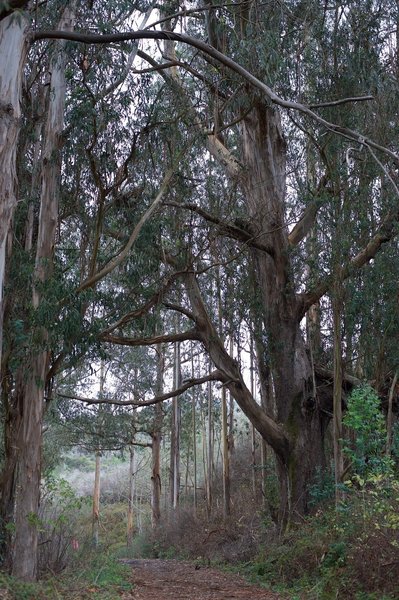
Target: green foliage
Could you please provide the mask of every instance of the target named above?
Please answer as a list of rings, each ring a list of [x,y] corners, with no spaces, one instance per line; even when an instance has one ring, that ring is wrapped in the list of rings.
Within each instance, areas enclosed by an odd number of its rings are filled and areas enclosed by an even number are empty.
[[[397,560],[399,521],[399,481],[381,474],[364,481],[360,477],[348,487],[345,500],[337,511],[333,506],[319,510],[295,529],[286,534],[271,541],[269,531],[267,542],[255,561],[245,565],[245,571],[253,581],[273,586],[277,590],[285,592],[292,598],[305,598],[309,600],[332,600],[336,598],[374,600],[398,598],[399,592],[399,564]]]
[[[0,572],[0,597],[11,600],[58,600],[62,598],[74,598],[78,599],[89,598],[96,600],[114,600],[121,597],[123,593],[131,591],[132,585],[129,581],[130,570],[129,566],[124,565],[107,552],[94,552],[84,547],[84,554],[80,555],[78,560],[59,577],[51,577],[39,583],[24,583]]]
[[[324,568],[328,568],[338,566],[343,566],[345,563],[347,551],[347,545],[345,541],[339,541],[331,544],[330,545],[327,552],[323,558],[322,563]]]
[[[89,499],[78,497],[66,480],[49,476],[46,480],[42,492],[42,498],[40,514],[34,516],[33,522],[38,527],[40,535],[39,548],[39,567],[42,572],[50,571],[54,573],[63,570],[70,559],[72,552],[72,540],[78,536],[78,521],[83,510],[87,505]]]
[[[348,400],[348,406],[342,422],[355,433],[355,440],[351,443],[346,441],[344,451],[352,462],[354,472],[362,477],[383,473],[388,474],[392,472],[393,463],[391,459],[385,455],[386,431],[385,421],[380,406],[380,401],[375,391],[368,384],[354,390]]]
[[[332,473],[328,471],[323,471],[319,468],[318,468],[315,476],[314,483],[309,486],[310,506],[316,506],[321,503],[331,499],[334,495],[335,491],[335,484],[334,477]]]

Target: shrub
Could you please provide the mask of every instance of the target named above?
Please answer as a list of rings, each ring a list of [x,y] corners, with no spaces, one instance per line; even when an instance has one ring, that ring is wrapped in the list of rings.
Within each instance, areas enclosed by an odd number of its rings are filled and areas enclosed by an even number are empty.
[[[393,460],[385,455],[386,431],[385,420],[380,407],[380,401],[375,391],[368,384],[354,389],[348,400],[348,407],[343,420],[344,424],[354,432],[355,438],[351,443],[345,442],[344,452],[351,460],[353,469],[356,474],[362,477],[379,474],[391,474],[393,467]]]
[[[48,478],[43,489],[41,507],[37,525],[40,529],[39,544],[39,572],[49,571],[53,573],[59,572],[65,568],[71,553],[76,548],[77,522],[80,511],[87,502],[84,498],[78,497],[68,482],[62,479]]]

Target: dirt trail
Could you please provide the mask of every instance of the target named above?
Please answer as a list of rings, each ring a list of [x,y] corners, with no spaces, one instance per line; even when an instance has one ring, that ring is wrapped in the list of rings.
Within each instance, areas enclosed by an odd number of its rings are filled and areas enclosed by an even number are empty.
[[[132,579],[135,585],[133,592],[125,595],[123,600],[251,600],[283,600],[281,596],[249,584],[239,576],[231,574],[223,573],[213,568],[199,566],[189,562],[170,560],[149,559],[147,560],[130,560],[122,561],[132,565]]]

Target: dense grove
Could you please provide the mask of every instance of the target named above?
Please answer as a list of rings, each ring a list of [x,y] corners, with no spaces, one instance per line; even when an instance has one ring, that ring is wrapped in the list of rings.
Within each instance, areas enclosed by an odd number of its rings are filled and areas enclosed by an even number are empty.
[[[0,278],[1,438],[0,553],[4,569],[20,580],[34,582],[49,566],[42,550],[44,530],[54,542],[46,512],[46,495],[62,462],[74,452],[94,460],[92,535],[95,548],[101,541],[101,474],[103,456],[119,454],[130,460],[126,494],[127,546],[134,546],[138,497],[158,548],[184,548],[183,536],[193,532],[192,557],[202,543],[195,533],[208,521],[209,539],[220,541],[206,559],[259,562],[259,574],[290,580],[300,569],[293,555],[289,574],[279,558],[285,534],[300,545],[302,526],[316,512],[309,536],[326,522],[334,535],[321,536],[309,562],[309,578],[321,577],[323,584],[342,567],[362,574],[353,589],[344,583],[341,593],[394,593],[397,481],[398,343],[398,97],[398,5],[395,0],[316,1],[308,0],[180,3],[47,1],[40,3],[12,0],[0,3]],[[377,571],[360,569],[355,548],[381,547]],[[78,510],[81,500],[61,486],[53,491],[55,504]],[[63,569],[76,543],[72,530],[59,543],[60,562],[50,569]],[[239,529],[254,514],[256,534],[245,540]],[[261,555],[264,530],[275,539],[272,554]],[[170,525],[168,514],[180,514],[175,530]],[[146,485],[135,478],[141,468],[146,469]],[[245,462],[244,432],[251,457]],[[224,524],[211,534],[214,518]],[[363,520],[356,518],[363,500]]]

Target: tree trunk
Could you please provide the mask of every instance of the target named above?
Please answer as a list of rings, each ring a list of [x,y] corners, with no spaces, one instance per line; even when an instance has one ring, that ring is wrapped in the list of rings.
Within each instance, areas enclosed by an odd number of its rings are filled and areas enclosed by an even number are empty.
[[[161,482],[160,467],[161,431],[157,425],[152,434],[152,474],[151,478],[152,486],[151,506],[152,510],[152,517],[151,519],[152,527],[155,528],[159,526],[161,519]],[[162,412],[162,408],[159,403],[156,407],[156,413]],[[158,413],[155,421],[160,421],[161,417]]]
[[[208,463],[207,456],[206,430],[206,421],[204,404],[201,399],[200,408],[201,431],[202,451],[202,457],[203,475],[205,494],[205,498],[206,504],[208,504],[207,500],[208,494],[208,478],[209,476],[207,468]]]
[[[323,445],[321,420],[313,390],[312,371],[299,324],[300,317],[289,257],[288,231],[285,225],[286,163],[286,148],[281,129],[279,111],[258,102],[244,121],[242,127],[242,158],[245,176],[242,184],[247,204],[251,232],[261,242],[270,247],[270,253],[254,250],[255,269],[262,300],[264,320],[268,336],[268,344],[276,399],[277,421],[284,424],[284,428],[289,440],[289,451],[287,460],[278,455],[278,465],[281,497],[280,522],[285,525],[295,513],[304,514],[308,508],[308,486],[312,482],[317,467],[323,463]]]
[[[129,488],[127,518],[127,532],[126,530],[127,548],[132,547],[135,528],[135,521],[134,506],[136,491],[136,455],[134,443],[135,439],[136,417],[136,412],[134,408],[131,422],[132,432],[132,437],[131,444],[129,448]],[[137,377],[137,373],[135,373],[135,381]]]
[[[39,382],[44,382],[47,369],[47,352],[43,352],[31,358],[31,372],[26,376],[21,405],[21,415],[19,433],[17,440],[16,484],[15,493],[15,533],[12,557],[12,575],[26,581],[34,581],[37,576],[37,559],[39,522],[38,515],[40,492],[41,466],[43,403],[43,383],[40,387]]]
[[[230,463],[228,439],[228,425],[227,402],[225,385],[222,389],[222,440],[223,462],[223,484],[224,516],[227,517],[231,514],[231,497],[230,474]]]
[[[343,375],[342,356],[341,316],[342,312],[342,286],[341,282],[337,282],[334,288],[332,304],[333,304],[333,323],[334,343],[333,347],[334,361],[333,401],[333,438],[334,460],[335,486],[335,495],[336,507],[341,502],[343,495],[340,486],[344,469],[342,443],[343,432],[342,417],[342,379]]]
[[[170,497],[171,507],[175,510],[179,507],[180,487],[180,422],[181,418],[180,413],[179,396],[173,398],[172,403],[171,443],[170,468]],[[180,347],[180,343],[176,342],[174,348],[174,368],[173,381],[174,389],[180,387],[181,383]]]
[[[100,510],[100,483],[101,461],[101,452],[97,450],[95,457],[95,474],[93,494],[92,515],[92,541],[94,546],[97,547],[99,543],[99,532]]]
[[[308,511],[309,485],[313,481],[317,468],[323,464],[323,425],[314,394],[312,370],[300,329],[301,305],[296,296],[290,262],[290,252],[284,212],[285,194],[285,143],[281,132],[280,117],[277,110],[258,101],[242,123],[242,157],[243,171],[241,181],[249,217],[246,229],[269,250],[254,249],[255,270],[261,296],[263,319],[267,331],[268,347],[275,394],[276,411],[275,420],[259,406],[246,386],[236,361],[226,351],[210,319],[194,274],[184,275],[186,288],[201,340],[218,370],[222,380],[251,422],[275,451],[280,484],[280,499],[279,520],[284,528],[296,513],[302,515]]]
[[[223,476],[223,507],[224,517],[227,518],[231,512],[231,496],[230,473],[230,462],[229,443],[228,422],[227,399],[226,389],[224,385],[222,388],[221,407],[221,420],[222,452]],[[224,340],[223,321],[223,313],[220,276],[220,270],[218,267],[216,274],[216,279],[218,306],[218,319],[219,333],[221,340]]]
[[[207,471],[208,475],[207,480],[206,496],[207,502],[207,509],[208,519],[211,515],[213,506],[213,466],[214,456],[213,433],[213,399],[211,382],[208,382],[207,389],[207,398],[208,402],[207,407],[207,457]],[[210,371],[210,364],[209,369]]]
[[[101,467],[101,449],[99,444],[95,457],[95,471],[92,510],[92,541],[94,546],[97,547],[99,543],[99,533],[100,511],[100,489]],[[99,397],[100,401],[104,396],[105,372],[104,360],[102,358],[100,368],[100,376]],[[99,439],[101,439],[102,429],[102,413],[105,405],[100,404],[98,408],[97,419],[97,432]]]
[[[25,32],[29,24],[25,16],[21,15],[16,16],[10,15],[0,21],[0,54],[1,58],[0,71],[0,366],[1,364],[3,328],[3,291],[7,245],[7,240],[12,218],[17,201],[16,192],[16,152],[21,123],[21,115],[20,104],[23,72],[27,49]]]
[[[152,434],[152,469],[151,482],[152,486],[151,499],[151,503],[152,515],[151,519],[152,527],[155,528],[159,526],[161,518],[161,482],[160,463],[162,435],[163,413],[162,405],[160,403],[155,406],[155,413],[154,424]],[[156,390],[156,395],[161,395],[163,390],[164,364],[164,353],[162,345],[160,343],[157,347],[157,354],[158,358],[157,367]]]
[[[30,357],[29,365],[26,365],[26,377],[24,381],[21,421],[17,442],[18,449],[17,462],[17,480],[15,504],[15,533],[12,564],[12,573],[15,577],[28,581],[36,580],[37,572],[38,515],[40,495],[42,430],[45,385],[50,353],[48,349],[48,333],[44,326],[34,332],[40,350]],[[58,201],[61,164],[59,149],[61,144],[65,97],[65,56],[62,50],[66,42],[58,42],[51,63],[51,76],[48,113],[46,122],[42,169],[42,184],[40,204],[39,223],[32,300],[33,308],[38,310],[41,300],[41,293],[35,283],[41,285],[51,276],[53,252],[58,221]],[[59,29],[72,30],[74,18],[73,10],[68,7],[64,11],[59,25]]]
[[[132,547],[134,534],[134,508],[135,486],[136,465],[136,461],[135,448],[133,443],[129,449],[130,458],[129,465],[129,495],[128,500],[127,523],[127,546],[128,548]]]
[[[197,388],[193,387],[192,392],[192,426],[193,448],[193,501],[194,515],[196,515],[197,511],[197,452],[196,413],[196,389]],[[191,343],[191,375],[194,380],[195,377],[194,361],[193,352],[193,346]]]
[[[393,410],[393,398],[395,393],[396,385],[398,378],[398,371],[396,371],[393,378],[389,391],[388,400],[387,421],[386,426],[387,430],[386,449],[386,454],[389,458],[391,454],[392,444],[392,432]]]
[[[251,449],[252,485],[253,497],[256,498],[257,489],[256,452],[256,430],[253,424],[251,424]],[[254,350],[254,346],[253,339],[251,336],[250,345],[250,385],[251,393],[255,400],[255,369]]]

